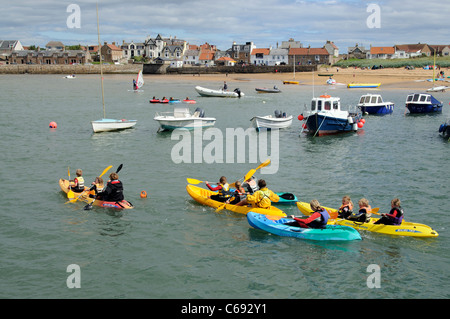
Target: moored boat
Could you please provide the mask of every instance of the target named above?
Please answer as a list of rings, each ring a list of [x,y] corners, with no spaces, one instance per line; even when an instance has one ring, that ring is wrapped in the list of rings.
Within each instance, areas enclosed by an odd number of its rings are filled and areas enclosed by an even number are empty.
[[[287,80],[286,80],[282,82],[284,83],[282,84],[291,84],[298,85],[299,83],[299,81]]]
[[[354,132],[363,127],[364,123],[361,117],[361,112],[356,112],[356,106],[354,111],[341,110],[340,98],[327,95],[322,95],[317,98],[313,98],[310,109],[303,115],[299,116],[299,120],[305,120],[305,122],[302,126],[306,133],[320,136],[324,135],[348,132]]]
[[[204,110],[200,108],[196,109],[193,114],[191,114],[189,108],[184,106],[175,106],[173,112],[156,112],[154,119],[156,121],[161,125],[159,131],[181,129],[186,129],[191,130],[197,128],[210,127],[215,125],[216,118],[204,116]]]
[[[349,88],[377,88],[382,84],[380,83],[351,83],[346,86]]]
[[[324,228],[320,229],[307,228],[303,228],[290,225],[285,225],[292,222],[292,219],[278,217],[255,213],[252,211],[247,214],[247,219],[250,225],[256,229],[259,229],[275,235],[286,237],[293,237],[301,239],[324,241],[338,241],[361,240],[360,234],[354,229],[350,227],[337,225],[328,225]]]
[[[290,127],[292,123],[293,115],[288,115],[277,110],[275,112],[275,116],[271,115],[261,116],[257,116],[253,117],[250,121],[252,122],[252,126],[258,130],[262,129],[281,129]]]
[[[245,95],[241,92],[239,88],[237,88],[233,91],[229,91],[221,89],[219,90],[215,90],[202,87],[196,85],[195,89],[201,96],[210,97],[226,97],[239,98]]]
[[[257,208],[245,206],[238,206],[217,201],[210,198],[210,196],[218,193],[209,190],[192,185],[187,185],[186,189],[189,195],[197,202],[201,204],[215,208],[223,207],[225,209],[233,212],[242,214],[246,214],[251,211],[260,214],[264,214],[282,217],[285,217],[286,215],[283,211],[278,208],[274,206],[269,206],[271,207],[267,209],[261,208]]]
[[[380,115],[389,114],[393,112],[394,108],[394,102],[384,102],[380,94],[365,94],[360,97],[360,100],[357,106],[360,108],[363,114],[373,114]]]
[[[441,133],[444,138],[450,138],[450,118],[447,118],[447,119],[444,123],[440,125],[439,129],[439,133]]]
[[[122,130],[134,127],[136,125],[137,121],[138,120],[129,120],[123,119],[119,120],[115,119],[106,119],[104,118],[99,120],[91,121],[91,123],[94,133],[112,131]]]
[[[259,93],[280,93],[281,91],[278,87],[274,86],[273,88],[255,88],[255,90]]]
[[[419,113],[429,113],[442,112],[443,103],[439,101],[430,94],[426,93],[412,93],[407,96],[406,101],[406,107],[409,111],[409,112],[414,114]]]
[[[109,201],[105,201],[92,198],[89,197],[89,188],[85,186],[85,191],[80,193],[74,193],[76,198],[80,201],[95,206],[106,208],[129,209],[135,208],[129,201],[125,200],[115,202]],[[69,181],[64,179],[59,179],[59,185],[62,191],[67,194],[70,190],[69,185]]]

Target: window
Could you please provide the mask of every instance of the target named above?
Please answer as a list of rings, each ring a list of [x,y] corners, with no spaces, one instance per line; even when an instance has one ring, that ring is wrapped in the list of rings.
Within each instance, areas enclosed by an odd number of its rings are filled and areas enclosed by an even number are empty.
[[[331,102],[329,101],[325,101],[324,105],[324,109],[327,110],[331,110]]]
[[[317,102],[317,110],[320,111],[322,110],[322,101],[320,100],[318,101]]]
[[[364,103],[365,98],[363,95],[360,99],[360,103],[359,101],[360,104]]]
[[[333,104],[333,108],[334,110],[338,110],[339,104],[337,101],[334,101]]]
[[[316,105],[316,101],[313,100],[311,104],[311,111],[315,111]]]
[[[375,96],[373,96],[371,100],[371,103],[376,103],[377,97]]]
[[[407,103],[408,102],[412,101],[413,97],[413,95],[408,95],[407,99]]]
[[[421,95],[420,100],[422,102],[426,101],[426,96],[425,95]]]
[[[419,99],[419,94],[414,94],[413,99],[414,102],[417,102]]]

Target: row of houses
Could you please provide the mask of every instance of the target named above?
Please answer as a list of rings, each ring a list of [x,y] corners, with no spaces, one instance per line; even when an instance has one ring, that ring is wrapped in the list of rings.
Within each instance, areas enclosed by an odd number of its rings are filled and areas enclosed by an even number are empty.
[[[348,58],[369,59],[392,59],[411,58],[423,56],[432,56],[435,54],[438,56],[450,56],[450,45],[432,45],[417,43],[419,44],[405,44],[390,46],[372,46],[368,49],[357,44],[353,47],[348,47]]]
[[[159,34],[154,38],[149,37],[143,42],[124,42],[120,44],[104,42],[100,49],[98,45],[81,46],[79,50],[68,50],[63,43],[56,41],[49,42],[44,49],[38,48],[32,49],[22,46],[18,40],[10,41],[0,41],[0,60],[9,64],[83,64],[98,60],[98,54],[100,50],[103,61],[113,63],[126,63],[139,57],[148,61],[161,60],[175,67],[226,65],[244,64],[263,65],[272,65],[295,64],[299,65],[328,64],[340,55],[338,49],[334,43],[328,40],[322,48],[304,48],[300,41],[291,40],[283,41],[280,46],[277,42],[276,48],[256,48],[253,42],[247,42],[243,44],[234,43],[228,50],[220,50],[214,45],[207,43],[200,45],[192,45],[181,39],[173,38],[164,38]]]

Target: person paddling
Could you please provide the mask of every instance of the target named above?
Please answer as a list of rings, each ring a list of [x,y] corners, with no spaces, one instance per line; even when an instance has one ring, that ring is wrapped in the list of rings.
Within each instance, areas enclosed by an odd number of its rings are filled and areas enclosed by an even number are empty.
[[[85,187],[84,186],[84,179],[82,175],[82,171],[81,169],[77,169],[76,172],[77,177],[72,181],[69,181],[69,185],[71,190],[75,192],[83,192]]]
[[[328,220],[330,216],[327,210],[321,207],[320,203],[315,198],[310,202],[310,206],[313,211],[313,213],[310,217],[306,218],[299,218],[292,215],[290,217],[296,221],[284,224],[286,225],[300,227],[303,228],[310,228],[321,229],[326,227]]]
[[[352,213],[348,218],[348,220],[365,223],[369,221],[371,216],[371,206],[369,205],[369,201],[365,198],[363,198],[358,201],[358,204],[360,208],[358,212],[356,213]]]
[[[224,202],[225,202],[230,199],[231,195],[230,190],[229,192],[230,187],[225,176],[221,176],[219,180],[219,184],[215,187],[211,186],[208,181],[205,182],[207,187],[212,191],[218,191],[218,194],[211,195],[210,198],[217,201]]]
[[[104,201],[111,201],[115,202],[124,200],[123,189],[123,185],[121,181],[120,182],[119,177],[117,173],[111,173],[110,175],[110,179],[107,184],[103,191],[98,192],[97,198]]]
[[[374,224],[395,225],[400,225],[402,222],[404,214],[403,208],[401,207],[401,203],[400,199],[396,198],[394,198],[391,202],[391,209],[389,213],[387,214],[381,214],[382,216],[379,220],[374,223]]]
[[[349,196],[347,195],[342,198],[342,204],[338,211],[338,218],[341,218],[346,219],[352,214],[353,210],[353,204]]]
[[[236,204],[238,206],[244,206],[250,203],[254,207],[270,209],[272,201],[278,202],[280,197],[267,188],[266,181],[262,179],[258,181],[258,182],[259,191],[258,189],[255,193],[249,195],[243,200]]]

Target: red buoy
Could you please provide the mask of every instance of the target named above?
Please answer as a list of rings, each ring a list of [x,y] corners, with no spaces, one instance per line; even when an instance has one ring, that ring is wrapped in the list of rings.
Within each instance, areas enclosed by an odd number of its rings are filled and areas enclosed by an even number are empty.
[[[49,123],[49,128],[57,128],[57,123],[53,121]]]
[[[304,118],[302,114],[301,113],[298,117],[299,122],[300,121],[304,120]]]

